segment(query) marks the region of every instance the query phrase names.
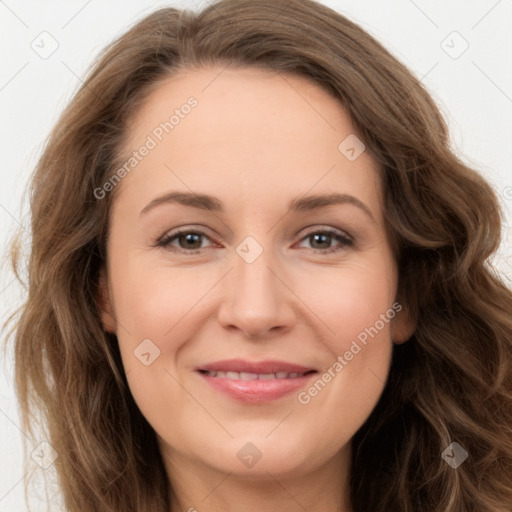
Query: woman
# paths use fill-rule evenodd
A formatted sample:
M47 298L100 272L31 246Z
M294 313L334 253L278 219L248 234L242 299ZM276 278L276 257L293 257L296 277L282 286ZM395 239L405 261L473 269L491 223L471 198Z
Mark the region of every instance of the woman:
M500 207L490 185L450 151L446 124L428 93L412 74L366 32L339 14L313 1L223 0L197 14L168 7L149 15L107 48L57 124L36 169L31 189L32 231L28 297L15 328L16 381L25 426L30 427L29 412L41 411L66 507L70 511L284 510L381 511L509 511L512 504L512 294L487 263L500 241Z

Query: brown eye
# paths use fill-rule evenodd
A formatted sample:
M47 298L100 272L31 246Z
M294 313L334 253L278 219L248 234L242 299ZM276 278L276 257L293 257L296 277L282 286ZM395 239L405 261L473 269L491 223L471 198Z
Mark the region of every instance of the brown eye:
M185 252L191 254L196 254L202 252L201 241L201 237L209 238L207 235L200 231L183 230L167 234L158 241L156 245L158 246ZM177 247L172 242L177 241L178 245Z
M204 235L196 233L181 234L176 237L180 246L180 248L187 249L196 249L201 248L201 241L200 237ZM183 246L181 243L179 242L183 242ZM198 243L199 240L199 245Z
M339 251L348 246L353 246L353 240L343 233L329 229L311 232L305 236L302 240L309 240L313 250L327 253ZM338 247L332 247L330 243L334 240L339 243Z

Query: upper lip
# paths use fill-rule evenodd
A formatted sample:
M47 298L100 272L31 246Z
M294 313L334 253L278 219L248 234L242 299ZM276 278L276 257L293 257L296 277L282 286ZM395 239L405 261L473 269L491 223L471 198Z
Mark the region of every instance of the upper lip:
M313 368L307 367L300 365L278 360L269 360L257 362L253 362L241 359L230 359L210 363L202 365L196 368L196 370L217 371L225 371L242 372L262 374L268 374L280 372L293 373L302 373L310 371L317 371Z

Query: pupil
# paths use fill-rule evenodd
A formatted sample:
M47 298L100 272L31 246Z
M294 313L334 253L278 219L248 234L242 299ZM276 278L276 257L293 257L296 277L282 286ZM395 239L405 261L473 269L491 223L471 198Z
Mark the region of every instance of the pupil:
M193 237L197 238L196 239L195 241L196 243L199 238L197 234L187 234L186 236L185 234L185 238L187 242L187 246L188 244L189 246L188 242L192 242L193 245L194 241L192 238ZM196 248L195 245L194 248Z
M326 238L329 238L329 235L321 234L315 234L317 235L313 235L313 237L315 241L316 242L318 238L323 238L324 240L324 244ZM321 240L320 243L322 243Z

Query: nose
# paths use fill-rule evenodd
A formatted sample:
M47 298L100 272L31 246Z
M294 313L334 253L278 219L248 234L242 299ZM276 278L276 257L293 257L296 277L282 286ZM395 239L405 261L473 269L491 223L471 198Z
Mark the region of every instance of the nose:
M290 289L283 269L272 256L270 250L265 249L254 261L249 262L235 252L233 259L234 267L222 282L223 289L218 316L220 324L227 329L241 331L245 337L252 339L264 339L289 330L295 321L295 315L293 305L294 294Z

